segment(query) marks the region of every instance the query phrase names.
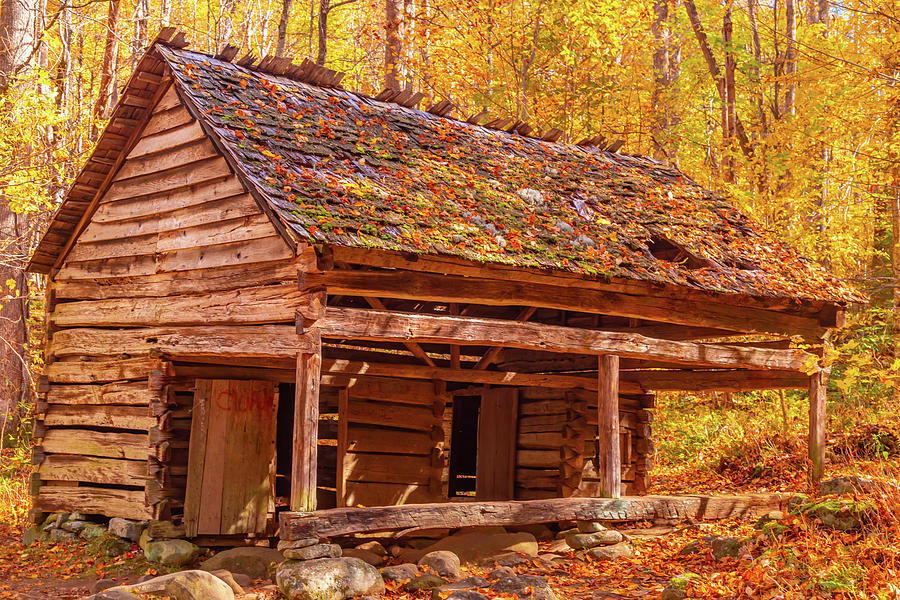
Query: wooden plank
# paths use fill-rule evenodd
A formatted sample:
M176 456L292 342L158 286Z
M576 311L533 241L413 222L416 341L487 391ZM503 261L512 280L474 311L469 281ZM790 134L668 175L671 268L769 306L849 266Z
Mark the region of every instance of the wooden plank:
M149 137L163 132L182 127L191 123L194 119L187 110L180 106L176 105L167 109L154 112L150 120L142 132L142 137ZM164 105L158 104L157 107L160 108Z
M599 367L598 418L598 439L599 449L597 457L597 468L599 479L599 492L602 497L617 498L621 497L621 471L622 467L619 428L619 357L615 355L603 355L598 358Z
M255 240L250 240L143 256L127 257L76 262L66 262L57 275L58 280L107 278L116 277L134 277L220 267L258 262L269 262L275 260L288 260L293 258L292 253L280 237L268 237Z
M164 151L201 139L206 137L199 123L193 121L188 124L152 135L142 137L127 156L127 160L133 159Z
M102 385L52 385L47 395L47 402L52 405L125 405L145 407L149 405L152 395L145 382L125 383L119 381ZM142 378L146 379L149 368ZM55 363L59 364L72 364L70 363Z
M217 200L231 198L246 193L238 178L232 175L226 176L197 173L198 180L187 187L147 196L121 200L100 205L92 218L92 223L114 223L167 216L174 211L191 210Z
M432 470L430 456L413 456L405 454L373 454L348 452L344 458L344 477L347 482L347 487L351 486L351 482L392 483L415 485L429 485Z
M178 358L203 358L220 356L243 357L292 357L315 346L310 335L297 335L295 326L284 325L248 325L242 326L178 327L127 329L120 330L79 328L61 330L54 335L49 356L56 358L71 356L105 356L121 354L145 354L156 352Z
M207 422L206 441L203 451L205 455L202 471L202 485L200 489L198 528L198 534L208 534L215 535L223 533L222 526L223 493L225 492L226 474L234 466L226 464L225 450L229 441L227 437L227 424L230 411L222 410L232 398L228 380L212 380L209 385L209 405ZM189 466L189 477L191 471Z
M99 484L106 484L140 486L144 485L148 476L148 465L146 460L124 460L65 454L47 454L38 469L42 480L76 481Z
M41 446L45 453L69 454L137 460L146 460L150 450L148 434L109 432L101 432L79 429L49 429L42 441Z
M201 500L206 454L206 447L209 429L210 402L212 389L212 379L198 379L195 386L192 414L190 438L188 450L188 472L184 511L184 524L187 537L194 537L198 534L201 509Z
M516 453L516 464L518 467L529 468L546 469L558 467L560 462L560 453L558 449L550 450L528 450L518 449Z
M824 475L827 418L826 414L827 396L827 371L819 370L809 378L809 417L808 454L811 462L810 473L810 478L813 484L813 489L818 489L818 483Z
M314 320L324 315L325 292L320 290L299 290L295 284L280 284L202 294L161 297L128 298L60 303L50 314L50 321L59 327L124 327L147 326L260 324L269 323L289 323L294 321L298 312L306 318Z
M516 446L518 411L518 391L514 388L488 388L482 394L478 427L476 482L476 497L480 500L510 500L514 498L514 481L516 462Z
M344 458L350 446L350 432L348 419L349 391L345 388L338 391L338 420L337 443L336 478L336 506L341 507L348 506L346 501L347 495L346 480L344 476L345 470ZM380 431L376 430L379 439L383 436ZM356 428L360 431L364 428Z
M597 386L596 378L576 375L567 375L520 373L508 371L489 371L469 369L458 369L407 364L384 363L325 358L323 362L322 372L395 377L404 377L427 380L436 380L516 386L567 388L582 388L588 390L596 390ZM623 393L643 393L643 387L632 382L624 382Z
M348 407L348 422L352 423L374 425L423 431L430 431L437 421L432 409L384 402L367 402L354 399L352 388L350 389L351 396Z
M201 181L216 177L226 177L232 174L224 158L218 156L187 164L159 173L153 173L120 181L114 182L102 198L100 203L108 203L143 196L155 195L174 190L187 188Z
M597 355L610 353L633 358L666 360L677 363L739 368L758 368L801 371L815 356L798 349L785 350L741 347L654 339L634 334L616 333L527 322L511 327L509 321L483 318L442 316L345 308L329 307L320 328L323 337L380 341L411 339L421 342L454 343L462 345L493 345L560 352L577 352Z
M156 365L156 360L148 356L118 360L94 361L52 362L45 367L45 374L51 383L72 384L113 382L123 380L129 380L148 379L150 370ZM110 354L121 354L122 351L115 351ZM77 356L76 352L73 356Z
M462 502L422 504L408 504L400 506L369 506L365 508L341 508L318 511L314 514L286 512L280 514L280 539L293 540L314 537L335 537L360 533L411 529L454 528L472 526L510 526L571 520L632 521L661 519L698 520L761 516L773 510L785 510L789 496L777 494L707 496L696 495L624 497L620 499L580 498L557 498L546 500L515 502Z
M357 378L353 378L349 384L350 395L355 399L363 399L371 401L380 401L431 407L434 403L435 390L433 381L413 381L406 379L397 379L381 377L372 377L364 376ZM323 368L323 380L325 371ZM327 373L333 373L330 369Z
M262 215L252 197L247 194L239 194L233 196L220 198L183 208L176 208L165 213L125 220L106 222L92 221L79 238L79 243L105 241L150 234L169 232L191 227L227 221L242 217Z
M366 453L405 454L430 456L436 445L432 432L402 431L398 430L387 433L382 428L356 425L349 425L343 428L347 431L342 434L340 424L338 430L338 449L345 447L347 452ZM341 435L347 436L342 446ZM345 410L342 414L347 414ZM344 394L343 390L339 393Z
M115 176L114 183L133 178L156 174L162 176L164 171L185 166L217 156L218 152L208 139L203 138L160 154L149 155L145 157L126 160Z
M290 281L296 278L297 269L303 269L303 263L290 261L276 261L223 267L137 277L63 281L52 282L57 299L90 299L97 300L117 298L163 297L189 293L199 294L268 285Z
M632 393L623 386L627 383L637 384L646 390L663 391L726 391L733 392L772 389L804 389L808 387L809 381L806 375L799 373L757 370L735 371L647 370L645 371L620 371L620 393Z
M78 406L50 405L44 417L44 424L48 427L107 427L120 429L148 431L156 425L156 418L151 416L147 408L143 406L126 406L90 405Z
M292 510L316 510L318 425L319 409L319 384L322 353L320 343L311 351L299 353L297 357L297 365L296 392L294 410L293 450L290 505Z
M352 482L351 482L347 482L347 506L386 506L416 502L431 502L439 498L430 489L428 485L421 486L417 485Z
M103 259L134 257L159 253L196 249L270 237L276 233L268 217L261 213L246 216L241 216L227 220L221 220L192 227L184 227L174 230L135 236L131 233L117 239L94 242L79 241L72 250L68 259L74 262L93 261Z
M749 307L772 311L787 311L792 314L821 320L824 327L835 327L835 305L820 301L798 301L794 298L762 298L738 294L720 294L693 289L683 286L669 285L631 279L582 276L568 272L500 264L487 264L446 255L416 255L411 257L408 253L336 245L330 247L337 262L385 268L506 281L535 283L621 293L642 297L670 298L676 300L689 300L700 305L712 303L740 307Z
M174 108L182 106L181 101L176 92L174 86L170 86L157 103L152 112L151 121L159 115Z
M115 516L138 520L144 520L153 518L152 510L145 503L145 495L143 490L128 490L87 487L42 486L39 496L34 497L34 507L45 512L79 512L83 514L98 514L111 517Z

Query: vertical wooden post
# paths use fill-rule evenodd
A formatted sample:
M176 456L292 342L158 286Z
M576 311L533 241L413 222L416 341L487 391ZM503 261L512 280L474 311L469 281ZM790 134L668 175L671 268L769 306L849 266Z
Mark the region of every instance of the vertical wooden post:
M349 410L349 391L346 387L339 390L338 401L338 420L337 443L336 488L336 507L346 507L346 481L345 464L349 435L349 424L348 420Z
M321 342L317 339L316 352L299 354L297 358L293 438L291 493L291 511L312 511L316 509L319 402L319 394L321 359Z
M810 475L813 486L817 487L824 474L826 411L826 400L827 372L819 370L810 377L809 392L809 429L808 446L811 469Z
M618 387L619 377L619 357L615 355L604 355L599 357L598 366L598 418L599 452L597 469L599 480L598 494L602 497L619 498L621 494L621 451L620 447Z

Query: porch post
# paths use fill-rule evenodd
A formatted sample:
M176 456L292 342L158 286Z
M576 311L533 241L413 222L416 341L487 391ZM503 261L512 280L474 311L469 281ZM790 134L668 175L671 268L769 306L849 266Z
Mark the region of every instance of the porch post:
M312 511L316 509L317 465L320 373L321 363L321 340L316 335L316 351L311 353L300 353L297 358L294 416L291 490L290 506L292 511Z
M598 362L598 418L599 452L597 469L599 480L598 496L602 497L617 498L621 497L621 451L620 446L618 401L619 359L618 355L601 355Z
M825 442L826 414L826 391L828 375L826 371L819 370L810 377L809 386L809 423L808 444L809 456L811 463L811 469L810 476L813 486L817 486L824 474Z

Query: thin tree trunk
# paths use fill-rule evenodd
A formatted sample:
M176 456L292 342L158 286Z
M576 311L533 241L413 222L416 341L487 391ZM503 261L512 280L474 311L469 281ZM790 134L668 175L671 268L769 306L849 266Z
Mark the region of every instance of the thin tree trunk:
M765 108L765 99L761 79L762 52L757 17L757 0L748 0L748 15L751 27L754 62L751 71L756 89L755 93L759 124L759 130L762 138L766 138L768 134L767 123Z
M282 5L282 10L279 22L277 38L276 56L280 57L284 56L286 42L288 21L289 22L292 0L283 0Z
M892 170L892 180L893 186L891 204L891 229L892 233L891 270L893 289L892 324L891 328L894 347L893 352L895 360L900 359L900 168L895 166ZM900 383L893 383L893 398L895 402L900 401Z
M726 103L725 81L722 75L711 49L700 18L693 0L683 0L693 30L711 75L716 85L720 102ZM752 150L745 130L739 116L735 114L735 127L739 144L745 156L752 157Z
M95 121L93 129L94 134L96 138L97 127L96 120L108 117L108 112L112 105L114 92L113 90L114 74L117 64L118 42L118 24L120 13L120 0L110 0L107 21L107 29L99 90L94 112Z
M726 5L726 9L723 18L723 40L725 48L725 67L724 88L725 94L723 128L723 136L725 144L725 168L727 181L734 183L735 178L734 169L734 159L732 154L734 137L736 132L736 111L735 62L733 47L733 22L732 18L733 0L729 0Z
M400 78L400 60L402 49L402 42L400 34L401 21L400 23L403 0L385 0L385 35L384 68L385 76L384 83L385 87L397 90L401 89Z
M324 66L327 58L327 21L330 8L330 0L320 0L318 16L318 46L316 63L321 66Z
M785 92L784 103L782 113L786 115L794 114L794 110L796 87L796 63L797 59L796 36L796 16L794 0L786 0L785 7L785 14L786 22L785 35L787 39L787 43L785 53L784 72L786 77L787 88Z
M651 94L651 134L654 158L661 160L669 158L666 151L661 138L668 128L668 108L663 105L662 98L668 88L670 71L669 58L669 45L666 33L669 15L668 6L668 0L654 0L654 18L651 29L654 40L653 67L654 73L654 82Z

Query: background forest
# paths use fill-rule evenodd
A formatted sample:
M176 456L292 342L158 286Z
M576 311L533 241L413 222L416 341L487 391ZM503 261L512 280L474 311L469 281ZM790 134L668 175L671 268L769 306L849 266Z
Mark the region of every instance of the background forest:
M230 42L259 57L271 54L310 60L345 73L344 87L373 94L388 86L424 93L423 105L452 99L462 118L486 109L492 118L513 117L541 130L560 129L570 142L597 135L624 143L621 151L649 155L674 164L703 185L730 197L736 206L872 296L872 305L853 311L829 358L835 363L830 392L833 428L874 422L894 412L900 360L900 106L900 5L890 0L628 0L244 0L89 0L73 3L50 0L4 0L0 5L0 234L0 410L5 470L17 472L27 461L30 393L41 367L43 289L41 278L24 274L23 267L46 222L90 151L135 63L161 27L172 24L187 33L195 50L214 52ZM771 394L700 400L711 409L688 425L669 420L660 451L662 465L698 455L697 448L722 447L701 460L728 461L734 440L747 439L747 423L772 423L755 431L756 438L804 430L800 396ZM5 492L26 495L23 486Z

